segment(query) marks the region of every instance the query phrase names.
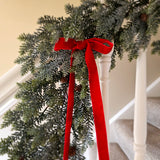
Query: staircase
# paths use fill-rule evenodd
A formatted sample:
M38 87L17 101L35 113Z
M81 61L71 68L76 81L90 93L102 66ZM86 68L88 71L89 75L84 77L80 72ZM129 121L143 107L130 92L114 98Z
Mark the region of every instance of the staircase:
M127 156L125 154L118 144L119 143L110 143L110 160L128 160Z
M110 130L111 134L111 140L112 142L110 146L110 156L111 160L133 160L134 158L133 139L133 118L134 112L133 107L126 112L118 119L114 122L112 124ZM146 145L147 145L146 149L145 160L160 160L160 111L160 97L155 97L151 98L147 98L147 109L148 110L147 117L147 140Z

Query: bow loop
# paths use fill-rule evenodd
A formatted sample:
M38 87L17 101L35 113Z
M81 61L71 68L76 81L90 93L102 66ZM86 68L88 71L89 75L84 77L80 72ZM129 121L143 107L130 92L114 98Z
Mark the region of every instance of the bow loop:
M72 50L76 44L76 41L73 39L68 39L67 43L65 40L65 38L61 37L63 38L59 38L58 42L55 44L54 49L55 51L64 50Z
M112 43L109 41L105 39L95 38L91 38L93 39L89 39L89 41L91 45L92 50L94 50L103 54L107 54L111 51L113 47L113 43ZM104 45L106 44L110 45L108 46Z

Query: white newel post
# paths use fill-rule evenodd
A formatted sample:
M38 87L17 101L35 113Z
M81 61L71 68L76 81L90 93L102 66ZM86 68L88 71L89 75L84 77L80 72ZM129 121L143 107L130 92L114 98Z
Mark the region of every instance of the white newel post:
M140 54L137 60L136 73L136 81L135 96L135 100L134 119L134 149L135 153L134 160L144 160L146 149L146 145L147 127L147 117L146 98L146 58L147 48L146 50L142 50L141 49Z

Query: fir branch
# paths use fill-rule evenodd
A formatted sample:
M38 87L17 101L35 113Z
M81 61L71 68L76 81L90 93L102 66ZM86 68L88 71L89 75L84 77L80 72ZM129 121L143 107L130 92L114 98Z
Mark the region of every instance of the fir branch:
M160 56L160 40L156 40L158 41L154 41L152 44L153 49L152 50L152 54L159 54Z
M53 160L58 159L62 159L63 155L63 151L65 127L67 104L68 77L70 72L70 61L71 51L62 50L57 52L54 51L55 42L61 37L65 37L65 39L73 38L77 40L82 40L95 37L104 38L108 39L114 43L114 51L112 55L111 69L115 67L116 63L116 57L123 58L123 54L127 53L130 61L138 57L140 49L148 46L152 35L157 33L160 21L160 0L139 0L135 1L131 0L105 0L103 4L94 0L82 0L81 6L75 7L69 4L65 7L68 17L64 18L62 17L56 18L52 16L44 16L38 19L39 28L32 34L20 34L19 39L22 43L19 51L20 55L15 62L22 65L21 71L23 75L28 72L32 72L32 78L25 82L18 85L19 89L16 96L20 101L16 106L14 110L7 112L4 117L2 128L12 126L13 132L9 137L0 140L0 154L8 154L11 159L18 160L21 158L28 160L47 159ZM73 140L71 143L75 149L75 153L68 158L81 160L85 159L83 155L88 146L93 144L93 120L88 81L88 73L85 61L85 50L74 52L73 70L75 71L76 85L81 85L81 90L75 90L75 103L74 108L72 129L73 133ZM152 43L153 50L152 51L153 54L160 54L160 39ZM93 50L95 58L99 57L102 55ZM60 83L63 77L67 77L67 81ZM37 65L37 60L39 64Z

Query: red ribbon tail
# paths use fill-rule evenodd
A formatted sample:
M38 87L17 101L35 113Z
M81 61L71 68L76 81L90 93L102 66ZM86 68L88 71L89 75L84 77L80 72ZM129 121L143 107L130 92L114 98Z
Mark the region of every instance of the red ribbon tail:
M70 134L72 123L73 105L74 107L74 93L75 79L75 75L72 71L72 73L70 73L69 86L68 97L67 112L66 121L65 134L64 147L63 160L68 160L69 153L70 139ZM73 58L71 58L71 65L72 67Z
M86 62L88 69L89 81L91 97L92 103L93 113L95 125L97 141L98 151L99 156L99 160L109 160L108 144L107 137L106 127L104 114L103 105L100 88L99 81L98 73L94 57L93 53L91 49L90 44L88 44L88 47L87 47L85 56Z

